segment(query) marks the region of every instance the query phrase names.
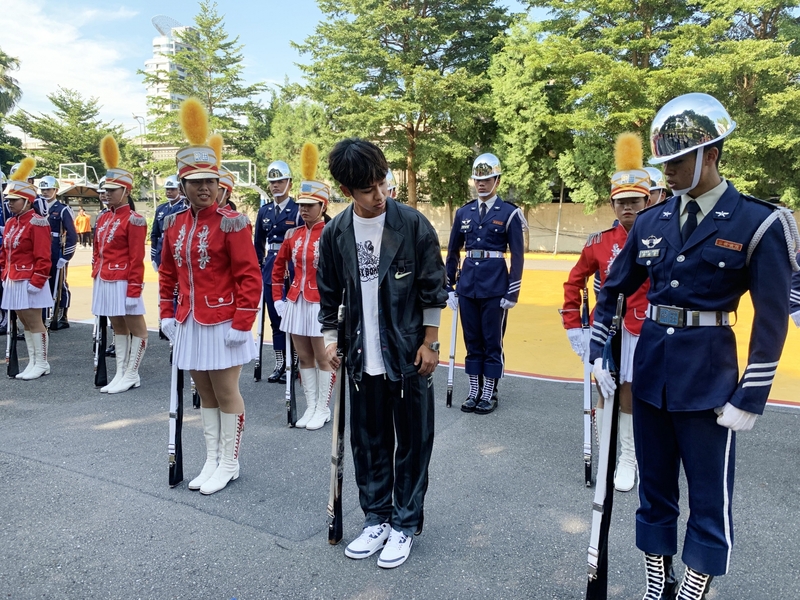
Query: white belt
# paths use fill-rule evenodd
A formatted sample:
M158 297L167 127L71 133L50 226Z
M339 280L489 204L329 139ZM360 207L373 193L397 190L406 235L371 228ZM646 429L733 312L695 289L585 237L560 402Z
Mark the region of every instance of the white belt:
M282 244L280 243L268 243L267 246L268 251L275 251L279 250Z
M474 259L487 258L505 258L505 253L498 251L472 250L466 250L466 257Z
M55 232L51 232L51 236L54 237L60 237L60 233Z
M680 307L659 305L648 305L647 316L658 323L666 326L677 327L720 326L730 326L730 313L722 311L701 311L685 309Z

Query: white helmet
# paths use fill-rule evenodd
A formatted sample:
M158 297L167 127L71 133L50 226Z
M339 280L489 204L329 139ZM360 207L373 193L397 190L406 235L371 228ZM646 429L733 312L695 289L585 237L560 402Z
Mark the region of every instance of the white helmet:
M486 153L477 157L474 162L472 168L472 180L482 180L487 179L501 175L502 173L501 165L499 160L494 154Z
M388 189L387 187L388 191L393 191L396 187L396 181L394 177L393 173L390 168L387 173L386 178Z
M4 173L0 168L0 184L2 185L4 185L8 182Z
M658 189L665 189L667 188L664 176L660 169L653 167L645 167L644 170L647 171L650 176L651 183L649 189L652 191Z
M177 175L170 175L166 180L164 186L165 189L179 189L180 185Z
M271 182L283 180L292 178L292 173L287 163L283 161L275 161L270 163L267 170L267 179Z
M45 176L40 180L39 185L39 190L41 191L53 189L57 190L59 186L58 182L55 177L51 176Z

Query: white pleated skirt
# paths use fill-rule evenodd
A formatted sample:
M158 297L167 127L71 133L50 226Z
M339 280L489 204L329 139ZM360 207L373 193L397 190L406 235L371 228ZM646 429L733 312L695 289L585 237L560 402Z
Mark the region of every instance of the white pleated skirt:
M306 301L301 293L296 302L287 301L286 311L281 320L280 328L282 331L296 335L311 337L322 337L321 329L321 325L318 319L320 304Z
M183 323L177 323L177 329L176 338L173 349L173 361L177 361L178 369L205 371L226 369L235 366L246 364L256 358L256 347L251 334L250 341L237 346L231 347L226 346L225 339L228 331L231 327L232 321L227 321L219 324L207 326L199 324L191 312Z
M640 337L631 333L623 327L622 330L621 356L620 375L620 381L623 383L628 382L632 382L633 376L633 364L635 351Z
M137 300L137 306L134 308L126 308L126 302L128 281L105 281L98 277L94 279L92 303L92 313L97 316L118 317L128 315L145 315L145 307L142 295Z
M1 308L5 310L16 310L39 309L51 308L54 302L48 282L37 292L33 293L28 293L28 287L29 279L19 280L11 280L7 278L3 283L3 295Z

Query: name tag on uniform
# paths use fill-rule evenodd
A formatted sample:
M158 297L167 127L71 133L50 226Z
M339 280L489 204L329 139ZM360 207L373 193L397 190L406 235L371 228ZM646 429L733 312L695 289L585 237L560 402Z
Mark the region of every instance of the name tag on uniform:
M492 224L499 225L504 225L505 223L503 221L499 220L492 220Z
M287 220L285 223L288 225L294 225L295 223L295 221L291 221Z
M657 249L653 249L643 250L639 251L638 258L646 258L659 257L661 248Z
M721 239L717 239L715 242L715 246L721 247L735 251L742 251L743 245L739 243L734 242Z
M461 224L461 228L460 228L462 232L467 231L468 231L472 220L468 220L464 219Z

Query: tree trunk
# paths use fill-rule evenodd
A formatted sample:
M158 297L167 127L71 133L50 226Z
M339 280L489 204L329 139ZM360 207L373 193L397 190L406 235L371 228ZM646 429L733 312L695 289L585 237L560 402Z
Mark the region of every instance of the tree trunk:
M408 205L414 208L417 208L417 176L414 165L415 155L415 139L410 136L406 160L407 160L407 165L406 169L407 173L407 183Z

